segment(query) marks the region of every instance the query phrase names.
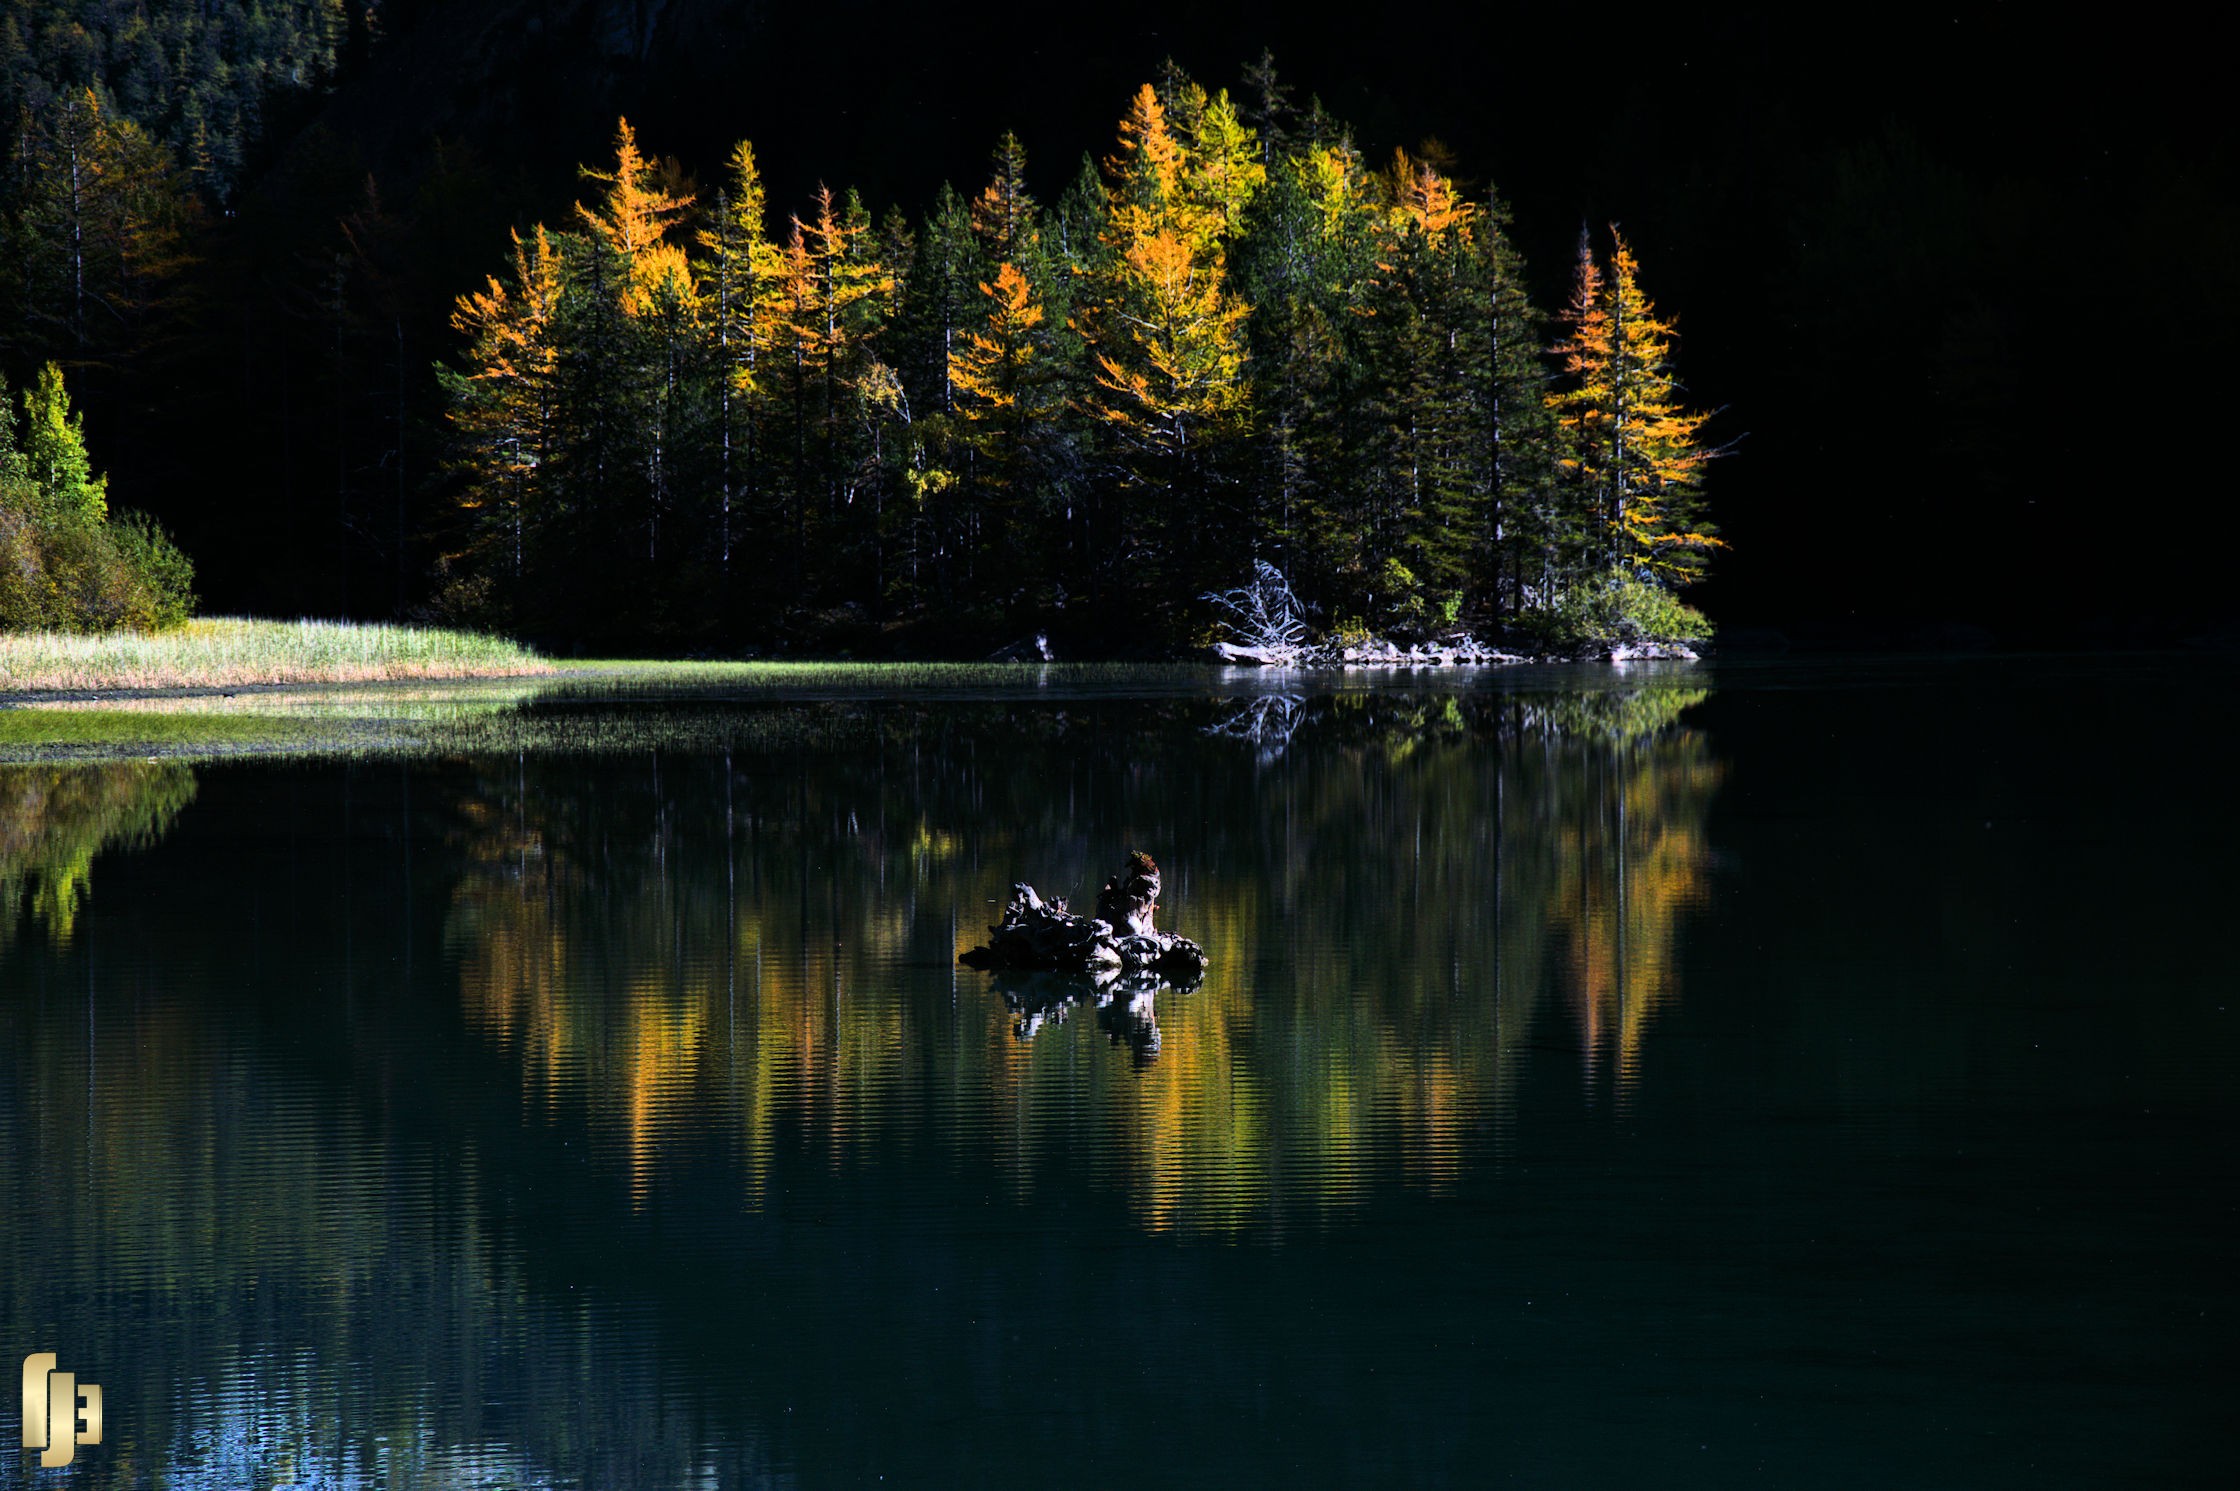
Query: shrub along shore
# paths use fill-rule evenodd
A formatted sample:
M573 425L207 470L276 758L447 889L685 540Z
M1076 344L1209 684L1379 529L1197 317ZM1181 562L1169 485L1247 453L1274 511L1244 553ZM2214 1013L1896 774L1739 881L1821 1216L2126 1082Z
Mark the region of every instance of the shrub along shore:
M218 688L275 684L527 676L553 672L553 664L515 642L485 634L437 629L310 620L277 621L207 617L164 632L46 633L0 634L0 694L62 691Z

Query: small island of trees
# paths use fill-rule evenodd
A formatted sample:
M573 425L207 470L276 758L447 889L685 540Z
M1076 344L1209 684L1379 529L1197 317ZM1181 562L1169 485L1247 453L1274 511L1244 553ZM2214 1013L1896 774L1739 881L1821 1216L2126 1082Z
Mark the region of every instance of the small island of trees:
M1159 654L1236 634L1222 599L1272 573L1300 625L1326 643L1475 637L1543 652L1707 635L1709 623L1680 599L1721 545L1704 509L1705 421L1675 381L1673 324L1649 300L1634 247L1615 227L1582 230L1567 294L1550 314L1535 305L1502 198L1465 180L1436 141L1372 162L1317 101L1299 105L1264 54L1233 97L1168 66L1128 98L1110 151L1042 178L1007 133L976 193L943 188L919 218L824 188L789 213L769 202L754 148L742 142L707 181L644 147L625 121L568 219L522 227L487 282L456 297L443 356L406 343L408 274L382 275L378 396L336 382L318 395L339 449L352 419L380 426L378 460L335 460L324 516L289 498L287 563L328 564L347 598L353 545L386 550L383 604L405 619L468 624L577 648L973 655L1042 632L1070 653ZM262 112L311 96L340 63L349 31L333 8L166 7L153 30L46 0L0 28L0 97L17 120L0 185L0 290L20 310L0 330L12 391L0 392L0 629L162 629L192 608L193 568L154 522L110 509L63 379L113 421L220 340L211 284L193 273L242 177ZM296 308L332 333L320 376L337 380L357 344L343 282L392 224L371 187L337 229L360 258L334 253ZM456 268L413 292L431 314L458 284ZM200 512L197 544L224 543L225 525Z
M453 618L534 632L827 642L919 625L966 638L1049 628L1101 648L1170 647L1211 639L1217 594L1267 564L1281 569L1326 632L1425 635L1466 625L1558 645L1705 635L1708 623L1676 598L1720 544L1703 511L1704 415L1685 408L1672 365L1674 330L1645 295L1634 250L1617 230L1581 239L1569 297L1551 318L1533 306L1499 196L1466 194L1435 146L1373 167L1318 103L1296 109L1264 57L1239 103L1169 67L1130 99L1112 152L1043 201L1017 138L1004 135L976 196L945 188L920 221L828 188L774 229L754 148L741 142L712 186L644 150L626 120L572 221L516 233L505 268L456 304L465 353L445 374L456 441L458 524L441 603Z

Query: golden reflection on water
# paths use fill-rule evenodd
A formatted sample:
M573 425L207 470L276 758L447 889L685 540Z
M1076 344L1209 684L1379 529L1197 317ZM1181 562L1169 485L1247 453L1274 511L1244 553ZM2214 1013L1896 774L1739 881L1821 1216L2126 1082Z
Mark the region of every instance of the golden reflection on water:
M1567 989L1588 1073L1612 1072L1615 1090L1622 1098L1638 1079L1643 1036L1657 1011L1675 992L1677 974L1673 962L1682 915L1702 902L1709 857L1703 831L1706 811L1722 774L1697 737L1680 736L1657 752L1624 751L1601 763L1616 778L1607 789L1588 792L1576 819L1566 816L1557 853L1562 882L1549 901L1549 919L1565 946Z
M922 739L891 741L879 761L804 754L784 768L729 761L698 781L607 800L562 775L492 771L460 810L458 835L468 868L455 885L448 932L468 1022L517 1066L525 1105L548 1121L581 1122L618 1153L639 1207L662 1185L671 1154L720 1140L749 1204L760 1205L781 1152L807 1153L836 1171L885 1151L952 1166L993 1166L1023 1198L1048 1166L1086 1166L1110 1176L1146 1229L1220 1233L1340 1215L1389 1177L1436 1194L1477 1154L1497 1155L1523 1073L1549 1043L1574 1047L1587 1093L1621 1107L1644 1077L1645 1047L1659 1013L1678 997L1680 934L1708 886L1705 821L1722 773L1704 737L1673 722L1700 689L1612 695L1598 710L1564 700L1512 701L1466 714L1453 699L1302 709L1259 755L1197 740L1183 758L1133 762L1125 835L1157 847L1172 869L1163 922L1205 944L1212 966L1201 987L1012 995L952 961L977 941L1012 879L1050 861L1049 838L1071 831L1055 777L997 744L953 741L930 767ZM1222 775L1208 810L1192 777ZM1076 858L1116 853L1099 835Z

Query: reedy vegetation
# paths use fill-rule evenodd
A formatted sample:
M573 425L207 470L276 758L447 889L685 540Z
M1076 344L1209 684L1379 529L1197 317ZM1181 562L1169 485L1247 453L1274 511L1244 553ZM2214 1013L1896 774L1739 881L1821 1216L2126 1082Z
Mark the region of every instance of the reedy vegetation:
M15 691L216 687L297 682L515 676L550 672L552 665L510 641L490 636L439 629L309 620L288 622L206 617L154 635L122 631L91 635L46 631L0 636L0 693Z
M1263 57L1244 105L1169 68L1132 98L1102 168L1087 160L1050 206L1035 199L1017 139L999 141L989 182L971 201L946 187L920 223L825 189L773 234L755 153L741 143L713 188L645 152L625 121L574 222L516 234L506 268L455 307L465 352L447 373L460 495L443 602L453 616L550 634L750 638L923 618L986 626L1054 623L1101 640L1173 643L1201 636L1212 617L1201 598L1275 562L1321 615L1409 633L1459 621L1561 634L1567 619L1600 614L1574 592L1648 599L1635 631L1701 631L1670 593L1699 576L1717 540L1702 513L1702 416L1685 411L1670 361L1674 332L1644 296L1633 250L1613 229L1604 258L1584 238L1572 297L1553 325L1531 305L1499 197L1469 198L1440 162L1403 153L1374 170L1320 107L1296 111Z

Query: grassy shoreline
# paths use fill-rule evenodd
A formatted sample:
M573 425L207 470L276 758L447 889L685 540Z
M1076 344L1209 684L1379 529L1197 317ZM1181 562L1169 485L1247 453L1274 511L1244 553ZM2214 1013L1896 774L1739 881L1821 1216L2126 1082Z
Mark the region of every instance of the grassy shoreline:
M273 621L208 617L160 634L76 634L45 632L0 635L0 697L133 690L214 690L271 685L543 676L556 671L551 661L500 637L439 629L323 621Z
M518 750L634 749L675 735L663 701L746 706L777 702L841 705L865 700L965 698L1030 689L1040 698L1094 698L1108 691L1201 697L1223 672L1206 663L1000 663L767 660L551 660L499 638L396 627L217 620L154 637L0 636L0 765L145 759L210 760L256 756L378 756ZM1252 673L1222 688L1246 693L1298 686L1297 675ZM1342 689L1379 678L1342 669L1326 680ZM652 709L605 709L610 702L653 704Z

